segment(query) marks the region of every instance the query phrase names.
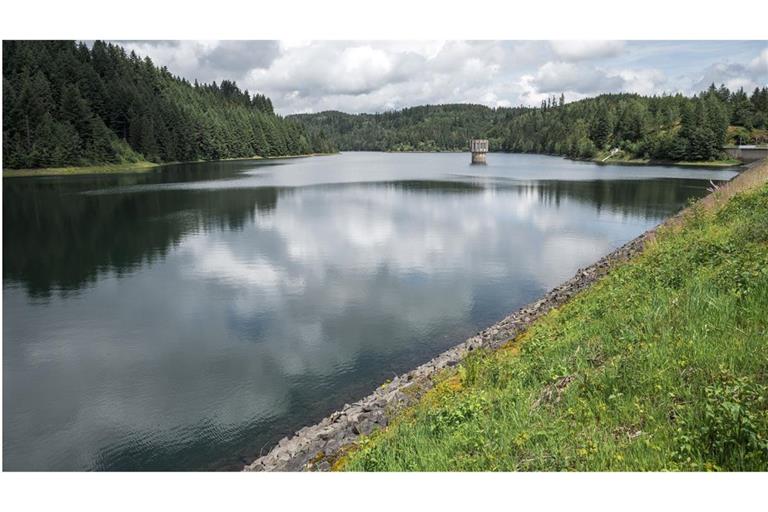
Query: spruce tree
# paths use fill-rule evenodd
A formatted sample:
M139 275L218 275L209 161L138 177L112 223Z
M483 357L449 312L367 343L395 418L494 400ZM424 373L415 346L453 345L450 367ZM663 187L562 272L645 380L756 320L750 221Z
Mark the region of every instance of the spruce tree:
M114 44L95 41L90 47L70 41L8 41L3 43L3 166L10 168L114 162L144 157L155 161L165 161L247 157L255 154L280 156L289 151L303 151L305 141L310 139L303 126L292 124L275 115L271 102L265 95L242 92L235 82L227 80L209 85L174 77L168 69L155 66L150 59L141 57Z

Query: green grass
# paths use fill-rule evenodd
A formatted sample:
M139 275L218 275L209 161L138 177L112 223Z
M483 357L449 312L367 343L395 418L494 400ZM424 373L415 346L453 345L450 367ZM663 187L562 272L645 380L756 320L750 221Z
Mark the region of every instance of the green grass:
M90 174L130 173L150 171L160 164L143 161L139 162L120 164L109 164L89 166L79 166L52 168L24 169L3 169L3 177L22 177L45 176L79 175Z
M90 166L77 166L53 168L19 169L3 169L3 177L24 177L47 176L61 176L72 175L133 173L149 171L161 165L167 165L171 163L191 163L189 162L171 162L160 164L144 161L120 164L106 164ZM217 161L253 160L266 159L284 159L301 158L311 156L323 156L332 154L334 153L312 153L304 155L288 155L272 157L265 157L257 156L216 160ZM203 159L196 162L205 162Z
M726 158L718 160L704 161L656 161L645 158L635 158L623 151L620 151L616 154L611 156L608 151L601 151L591 160L597 163L604 164L631 165L668 165L688 167L725 168L738 166L744 164L740 160L731 158Z
M554 310L498 351L473 354L454 370L439 376L440 383L415 406L398 416L388 429L363 439L336 464L335 469L365 471L630 470L768 470L768 184L732 197L722 208L694 207L684 224L663 228L639 258L622 265L559 310Z
M703 162L701 161L693 161L691 162L681 161L676 162L672 165L682 166L701 167L732 167L742 165L745 163L738 159L728 158L729 159L716 160Z

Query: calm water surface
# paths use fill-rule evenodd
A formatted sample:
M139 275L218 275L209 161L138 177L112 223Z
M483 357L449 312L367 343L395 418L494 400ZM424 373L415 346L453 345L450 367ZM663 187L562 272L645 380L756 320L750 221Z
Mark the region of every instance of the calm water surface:
M5 470L143 470L236 468L285 435L370 392L382 381L417 365L537 297L588 264L679 210L689 198L703 196L711 180L729 180L735 172L657 167L611 167L542 156L490 154L488 166L469 166L469 154L350 154L273 162L244 161L170 166L147 174L3 180L3 454Z

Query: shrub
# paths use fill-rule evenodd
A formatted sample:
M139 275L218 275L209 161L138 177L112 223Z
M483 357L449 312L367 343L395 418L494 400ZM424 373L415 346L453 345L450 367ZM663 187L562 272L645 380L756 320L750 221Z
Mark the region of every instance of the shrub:
M733 377L723 370L717 382L704 388L704 398L705 404L701 414L683 420L677 432L675 458L684 467L691 469L721 469L743 471L755 470L765 471L768 467L768 386L757 383L750 377ZM694 460L704 460L703 468Z

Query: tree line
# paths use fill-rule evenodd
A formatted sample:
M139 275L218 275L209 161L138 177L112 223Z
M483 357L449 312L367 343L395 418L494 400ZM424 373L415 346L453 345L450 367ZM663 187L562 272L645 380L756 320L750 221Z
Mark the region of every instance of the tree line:
M346 114L336 111L288 116L305 125L309 133L322 133L342 150L427 151L466 150L469 137L488 138L492 151L556 154L577 158L593 158L601 153L615 148L632 158L673 161L705 161L720 158L723 144L768 143L768 87L756 88L750 95L742 89L733 92L724 86L717 87L713 84L708 90L691 97L681 95L642 96L635 94L607 94L566 104L564 95L548 97L539 107L493 108L467 104L423 106L376 114Z
M276 116L270 99L261 94L252 94L228 80L202 85L173 75L164 67L158 67L147 57L143 59L115 44L96 41L91 46L71 41L4 41L3 50L3 168L28 168L134 162L144 160L155 162L206 160L259 156L274 156L334 151L331 141L322 134L310 135L299 122Z
M315 114L298 114L287 117L303 124L309 133L326 135L341 150L394 151L466 151L468 138L484 136L491 139L492 150L501 150L501 133L513 117L533 109L526 108L492 109L486 106L471 104L450 104L418 106L395 111L371 114L351 114L335 111L328 111Z

